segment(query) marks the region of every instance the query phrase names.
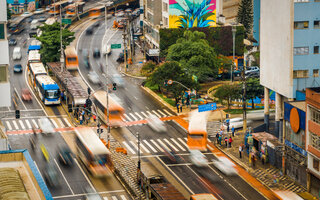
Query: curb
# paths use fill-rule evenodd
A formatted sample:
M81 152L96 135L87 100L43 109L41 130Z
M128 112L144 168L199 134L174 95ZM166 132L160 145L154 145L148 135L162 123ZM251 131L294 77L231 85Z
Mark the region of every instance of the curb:
M119 69L120 73L124 74L124 75L129 77L138 79L145 80L147 79L147 77L143 77L131 75L122 71L122 68L120 64Z

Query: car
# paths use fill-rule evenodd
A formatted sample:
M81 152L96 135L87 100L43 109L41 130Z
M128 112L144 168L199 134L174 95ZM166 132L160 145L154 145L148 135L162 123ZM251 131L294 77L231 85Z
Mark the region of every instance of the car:
M35 19L31 21L30 28L32 30L36 30L37 29L39 25L39 21L36 19Z
M166 132L167 130L167 129L163 121L162 121L156 116L152 114L149 114L148 118L146 119L148 124L152 130L156 131L157 132Z
M94 71L90 71L88 75L89 81L93 83L94 84L100 84L101 82L99 78L99 75Z
M97 48L96 47L93 51L93 57L96 58L100 58L101 54L100 55L100 50Z
M119 74L113 74L112 77L113 83L116 83L117 86L122 87L124 86L124 82L122 76Z
M124 53L120 53L116 61L119 62L124 62Z
M42 133L47 134L54 133L55 131L53 126L49 119L45 117L41 118L39 120L39 127Z
M118 29L123 29L125 24L123 21L119 21L118 25Z
M24 88L23 90L22 88L21 97L23 101L31 101L32 100L32 96L30 90L26 88Z
M14 26L16 27L11 27L9 30L9 31L12 35L17 34L19 34L25 29L21 26Z
M108 45L106 44L107 45L103 45L102 52L105 56L106 54L109 55L110 55L112 51L111 46L112 45Z
M100 21L97 21L96 24L95 22L93 26L95 27L99 27L100 25Z
M49 11L51 8L50 4L49 7L48 5L45 9L45 11Z
M38 20L40 22L44 22L48 19L44 16L40 16Z
M20 47L16 47L13 49L13 53L12 56L13 60L20 60L22 56L21 52L21 48Z
M243 126L243 118L239 117L237 118L235 118L225 120L223 125L226 130L227 128L227 123L229 123L229 126L230 130L233 126L235 129L242 128ZM247 118L247 125L250 125L252 122L252 120L248 120ZM227 121L229 120L229 122Z
M223 156L217 158L219 159L216 160L212 160L214 166L223 173L228 176L236 175L237 174L237 170L233 167L235 167L235 164L226 157L221 157Z
M40 14L45 12L45 10L40 8L38 10L37 8L34 12L34 14Z
M86 31L86 35L90 35L93 34L94 29L92 28L94 27L89 27Z
M59 146L58 149L58 158L60 162L66 166L72 166L74 162L73 161L73 156L72 152L69 147L65 145L66 146Z
M17 43L16 39L9 39L8 44L9 42L9 46L15 46Z
M246 74L245 77L246 79L251 78L260 78L260 72L258 71L259 72L254 72Z
M260 68L256 66L249 66L251 67L247 67L245 73L246 75L251 73L260 72Z
M25 12L19 16L28 17L32 15L30 12L29 12Z
M60 180L58 174L58 172L56 168L54 163L49 162L49 163L46 164L45 170L43 170L43 176L47 184L51 187L57 188L60 184Z
M13 68L13 71L16 73L22 73L23 69L21 65L22 64L15 64Z
M190 150L190 159L192 163L198 167L204 167L208 165L208 160L203 153L202 154L200 150Z

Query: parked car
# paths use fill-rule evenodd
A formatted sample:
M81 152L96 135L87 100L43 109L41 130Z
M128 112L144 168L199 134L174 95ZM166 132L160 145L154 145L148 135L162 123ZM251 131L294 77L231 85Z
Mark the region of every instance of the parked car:
M23 101L31 101L32 100L32 96L30 90L26 88L24 89L22 89L21 96Z
M22 56L21 52L21 48L20 47L16 47L13 49L13 53L12 56L13 60L20 60Z
M93 51L93 57L96 58L100 58L101 54L100 55L100 50L97 48L96 47Z
M200 152L202 151L196 150L190 150L190 159L192 163L198 167L204 167L208 165L208 161L204 154L202 153Z
M147 119L148 124L152 130L156 131L157 132L165 132L167 129L163 121L162 121L156 116L152 114L151 113Z
M22 73L23 69L21 65L22 64L15 64L13 68L13 71L16 73Z
M224 157L218 157L218 160L211 160L213 161L213 165L223 173L226 175L231 176L231 175L235 175L237 174L237 170L233 167L235 167L234 163L231 162L228 158Z
M252 73L260 72L260 71L259 67L255 66L250 66L252 67L247 67L245 73L246 75Z
M17 43L16 39L12 39L14 38L10 39L9 38L8 44L9 42L9 46L15 46Z

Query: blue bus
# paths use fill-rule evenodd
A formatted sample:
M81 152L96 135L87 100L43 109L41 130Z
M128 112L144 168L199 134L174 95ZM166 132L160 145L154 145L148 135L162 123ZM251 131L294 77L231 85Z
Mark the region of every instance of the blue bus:
M60 89L58 85L50 76L46 75L37 75L35 79L36 86L35 88L36 92L38 92L40 98L45 105L53 105L60 104Z

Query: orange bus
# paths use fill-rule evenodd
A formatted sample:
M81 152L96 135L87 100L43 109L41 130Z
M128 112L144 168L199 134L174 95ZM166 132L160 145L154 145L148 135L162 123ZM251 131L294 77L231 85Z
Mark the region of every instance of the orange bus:
M104 6L101 7L93 8L89 10L89 17L92 18L98 18L101 14L101 10Z
M67 47L66 48L64 52L65 54L65 65L67 70L77 70L79 65L78 60L78 58L77 53L74 47L69 46Z
M112 99L110 95L109 96L109 103L108 101L109 107L109 120L110 126L115 126L115 127L123 125L123 116L125 112L124 108L113 99ZM93 95L94 99L95 106L96 105L98 116L106 125L107 123L107 110L106 103L107 105L106 91L98 90L100 91L96 91Z
M76 136L76 141L77 157L86 167L91 174L95 177L107 177L113 175L113 163L111 159L111 152L103 143L92 128L80 128L75 130Z
M69 16L75 16L77 11L79 15L80 14L83 13L83 9L85 4L85 2L77 2L79 3L74 3L69 5L65 8L66 10L66 15Z
M207 120L208 112L200 112L200 114L197 110L195 111L190 113L189 122L188 132L187 137L187 144L190 150L195 150L206 151L207 149L207 143L208 141L206 128L207 124Z
M197 194L191 195L190 200L218 200L213 194L207 193L203 193L201 194Z

